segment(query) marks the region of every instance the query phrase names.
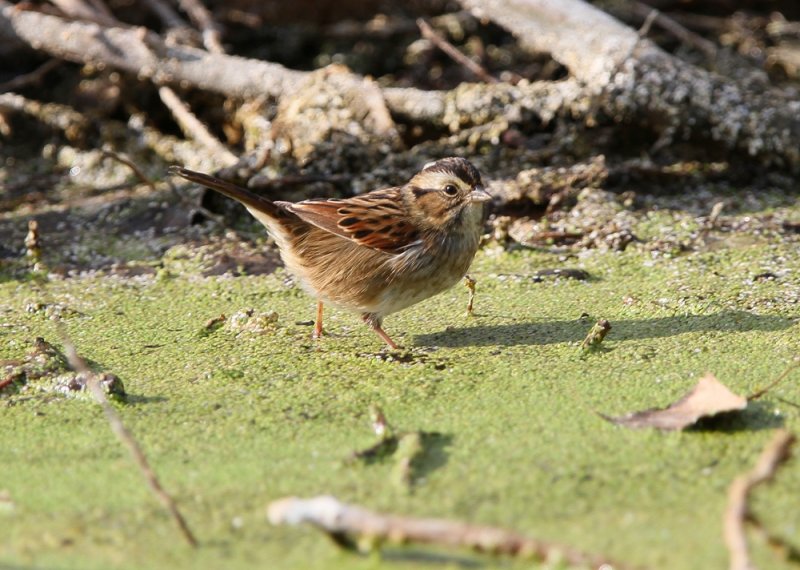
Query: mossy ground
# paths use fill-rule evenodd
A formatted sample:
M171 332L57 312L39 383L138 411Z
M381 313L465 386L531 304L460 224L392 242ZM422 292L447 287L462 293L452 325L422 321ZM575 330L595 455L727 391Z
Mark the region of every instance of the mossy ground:
M26 303L56 301L76 311L64 321L78 349L96 367L119 375L131 397L117 407L201 541L197 550L186 547L110 430L99 408L90 401L55 397L0 400L2 489L9 493L14 506L0 510L0 566L16 568L395 568L480 566L530 567L529 563L394 548L379 558L343 553L312 528L271 527L265 520L265 505L277 497L328 494L375 509L418 516L439 516L504 527L651 568L722 568L727 563L721 523L729 482L751 466L775 427L800 431L800 389L792 378L738 416L681 433L627 430L607 423L593 412L614 414L667 404L686 392L703 372L710 371L737 393L748 394L780 373L800 351L800 277L797 244L765 241L741 248L660 258L632 249L622 253L592 251L570 260L532 251L504 252L490 248L479 253L472 274L479 280L475 317L464 316L467 291L459 287L386 320L386 328L411 354L393 360L355 315L329 310L326 337L317 343L309 339L314 302L287 282L282 270L265 277L198 277L191 272L132 278L99 275L51 281L44 293L29 281L8 280L0 284L2 320L0 358L19 358L36 335L58 343L55 327L42 313L26 313ZM379 404L395 427L439 433L419 463L413 488L406 493L391 483L392 459L368 465L345 465L348 454L373 442L368 413L370 404ZM784 467L774 484L758 491L755 510L774 533L800 547L800 511L795 493L800 483L800 461ZM280 314L275 330L258 336L222 329L202 334L207 319L250 307ZM596 318L609 318L613 328L600 351L584 354L578 345ZM531 279L541 267L581 267L593 275L589 281ZM781 568L780 562L756 540L756 552L764 567ZM768 271L778 278L753 278Z

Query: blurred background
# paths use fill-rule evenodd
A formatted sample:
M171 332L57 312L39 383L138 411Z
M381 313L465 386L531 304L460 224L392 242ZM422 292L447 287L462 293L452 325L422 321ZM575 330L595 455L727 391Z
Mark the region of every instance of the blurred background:
M517 29L503 20L504 2L426 1L343 1L55 0L0 5L0 259L10 272L23 253L28 220L36 219L45 244L44 259L54 272L108 271L148 273L176 243L220 243L223 260L209 271L271 271L277 258L261 247L267 236L238 206L165 176L168 165L179 164L215 173L276 199L347 195L405 182L423 163L455 154L471 159L489 182L496 203L486 233L503 247L535 248L560 253L589 248L623 249L632 243L666 256L753 233L796 234L800 229L795 213L798 126L795 112L800 64L800 5L794 1L674 0L532 3ZM602 12L612 17L611 37L589 38L580 24L591 30ZM587 71L593 53L607 73L599 83ZM609 48L639 39L622 57L609 57ZM578 18L562 28L555 17L561 9ZM570 61L565 47L572 43L584 63ZM728 97L734 102L716 111L712 106ZM783 114L789 118L784 130L775 128Z

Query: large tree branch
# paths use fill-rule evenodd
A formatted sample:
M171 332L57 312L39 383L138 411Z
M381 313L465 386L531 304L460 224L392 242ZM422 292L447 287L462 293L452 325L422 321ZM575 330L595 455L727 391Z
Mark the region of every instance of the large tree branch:
M738 149L767 162L800 169L800 101L786 99L779 93L747 90L727 79L691 65L667 53L609 15L580 0L460 0L465 5L505 26L532 50L548 51L568 68L574 77L564 81L509 84L464 84L451 91L386 88L382 90L388 109L399 118L442 125L453 129L490 122L500 117L511 122L524 122L533 117L546 122L561 113L584 116L600 110L617 121L638 122L661 131L664 144L675 138L715 139L723 148ZM62 59L110 66L134 73L157 84L182 84L245 99L266 95L275 98L293 93L309 74L271 63L169 44L155 34L140 28L104 27L94 23L70 22L58 17L20 10L0 0L0 39L25 43ZM362 79L352 74L348 78L337 76L335 80L359 90Z
M689 64L665 52L648 40L640 39L636 32L597 8L581 0L459 0L465 7L496 22L511 31L523 45L534 51L549 52L553 58L566 66L574 77L581 82L589 93L597 94L597 106L619 121L639 121L663 130L666 141L674 137L712 138L728 148L742 150L767 162L777 163L796 169L800 168L800 101L788 99L778 92L753 89L746 90L732 81Z
M143 28L105 27L92 22L66 20L58 17L20 9L0 0L0 38L23 42L38 50L44 51L58 58L80 63L99 63L129 72L160 85L184 82L202 89L245 98L252 98L265 95L275 97L291 92L305 76L303 72L293 71L277 64L214 53L182 45L169 45L158 35Z
M77 62L106 65L133 73L156 84L184 84L234 97L249 99L261 96L277 98L293 93L308 77L309 73L292 70L274 63L215 53L180 45L169 45L158 35L142 28L104 27L94 23L77 21L71 22L58 17L19 9L0 0L0 39L24 43L61 59ZM410 88L390 88L382 90L387 104L394 114L416 121L422 121L455 127L489 122L500 115L513 119L524 113L530 113L548 120L566 107L578 112L578 106L588 104L576 82L569 80L557 83L545 82L495 85L465 84L452 91L426 91ZM359 77L351 76L353 85L358 88ZM335 81L342 81L342 76L337 74Z

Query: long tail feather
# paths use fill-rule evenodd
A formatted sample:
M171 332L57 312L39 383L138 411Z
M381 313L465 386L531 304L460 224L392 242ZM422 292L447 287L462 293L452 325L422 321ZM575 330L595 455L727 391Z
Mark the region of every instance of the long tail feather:
M250 208L274 216L278 214L279 208L273 202L254 193L246 189L216 177L184 168L179 166L171 166L168 170L169 174L176 175L214 190L239 202Z

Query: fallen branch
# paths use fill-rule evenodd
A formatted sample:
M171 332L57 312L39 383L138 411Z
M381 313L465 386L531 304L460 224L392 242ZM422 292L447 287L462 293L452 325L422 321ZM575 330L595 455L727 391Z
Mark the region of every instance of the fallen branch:
M655 23L668 32L683 43L692 47L703 53L706 58L712 61L716 58L717 52L717 48L715 44L683 26L682 24L672 18L653 8L637 0L629 0L630 7L635 14L641 18L648 19L652 16Z
M488 83L496 83L499 81L491 75L480 65L462 53L440 35L423 19L419 18L416 22L423 37L432 43L454 61L467 69L479 79Z
M589 565L596 568L608 564L616 570L621 570L629 567L612 561L608 557L587 554L572 548L547 542L524 536L516 532L488 526L476 526L456 521L441 519L424 519L377 513L358 506L343 503L331 496L320 496L309 499L290 497L279 499L269 505L267 511L269 521L273 524L292 524L308 523L329 535L340 545L353 548L359 538L368 539L374 544L384 541L397 544L418 543L467 548L478 552L542 560L560 559L571 565Z
M112 431L127 449L151 491L166 509L182 536L190 546L196 547L198 543L172 496L164 489L137 440L125 426L120 416L112 405L101 385L103 375L95 374L89 367L84 359L80 357L74 344L69 336L63 323L57 315L52 318L61 337L64 348L64 354L70 367L76 372L85 376L86 380L86 386L102 409ZM46 283L41 286L46 287Z
M2 93L0 97L0 112L6 110L24 113L33 117L45 125L63 131L69 142L78 142L83 140L91 126L91 122L87 117L68 106L55 103L44 103L24 97L14 93Z
M58 17L16 8L4 0L0 0L0 40L25 44L64 60L105 65L128 72L159 85L179 83L237 98L250 99L261 97L280 98L283 94L293 94L308 77L309 73L287 69L282 65L206 51L181 45L167 45L160 36L143 28L105 27L90 22L70 21ZM499 106L503 106L501 113L511 119L519 118L524 111L538 115L546 123L562 110L577 114L590 108L577 81L566 80L559 82L521 82L516 86L500 83L495 85L465 84L452 91L427 91L411 88L387 88L382 90L386 104L393 113L407 119L444 125L481 124L496 120ZM363 79L351 73L347 82L340 74L334 74L331 80L349 84L361 91Z
M216 53L226 53L221 43L219 27L206 7L198 0L179 0L179 5L189 16L192 21L201 31L203 40L203 44L209 52Z
M81 63L101 63L130 73L159 85L184 82L202 89L245 98L263 95L277 97L294 89L307 74L289 70L280 65L208 52L204 50L180 45L167 45L159 35L143 28L107 27L84 21L69 21L55 16L19 9L4 0L0 0L0 38L24 43L61 59Z
M460 0L464 6L501 24L517 36L524 47L549 54L568 68L574 78L556 82L477 84L464 84L451 91L426 91L410 88L386 88L381 91L392 114L403 118L448 126L454 129L471 124L483 124L502 116L514 122L522 119L524 113L537 115L544 123L560 113L590 117L602 111L616 121L638 122L661 131L661 140L667 142L676 136L710 138L726 148L735 148L768 162L800 169L800 103L775 92L747 93L732 81L696 67L669 54L601 10L579 0ZM275 64L166 43L158 34L139 28L105 27L95 23L70 22L58 17L19 9L0 0L0 40L24 43L62 59L109 66L133 73L158 85L180 83L230 96L247 99L263 96L276 98L293 93L308 74ZM350 73L347 82L338 74L336 80L359 89L362 79ZM786 101L785 105L775 104L775 98Z
M745 530L745 525L749 516L748 499L754 488L763 483L768 482L774 477L777 470L789 457L791 447L795 441L795 436L784 430L779 430L763 450L754 468L750 471L737 477L730 486L728 492L728 504L723 520L725 542L730 554L729 570L753 570L754 566L750 557Z
M765 386L759 389L747 396L747 400L750 401L758 399L770 391L776 386L783 382L787 378L791 372L800 367L800 357L795 357L794 362L790 364L787 368L772 381Z
M217 157L223 165L230 166L238 162L238 158L220 142L191 111L188 107L178 96L171 87L161 86L158 91L161 100L170 111L186 137L194 140L206 148L209 152Z
M730 149L738 149L767 162L800 169L800 101L776 91L747 92L730 80L696 67L669 54L608 14L582 0L458 0L462 5L481 17L488 18L512 32L523 46L535 52L550 53L554 59L566 66L600 110L618 121L639 122L660 130L665 141L679 134L683 138L709 138Z
M50 59L31 72L17 76L3 83L0 83L0 92L15 91L31 85L37 85L41 83L49 72L61 66L63 62L57 59Z
M92 372L86 363L78 354L75 346L67 335L61 322L57 320L62 338L65 354L71 367L77 372L84 374L87 378L87 387L102 409L113 432L128 450L149 488L166 509L175 523L184 539L194 548L198 545L197 541L171 495L164 489L137 441L123 423L121 418L109 401L107 395L100 385L98 375Z

